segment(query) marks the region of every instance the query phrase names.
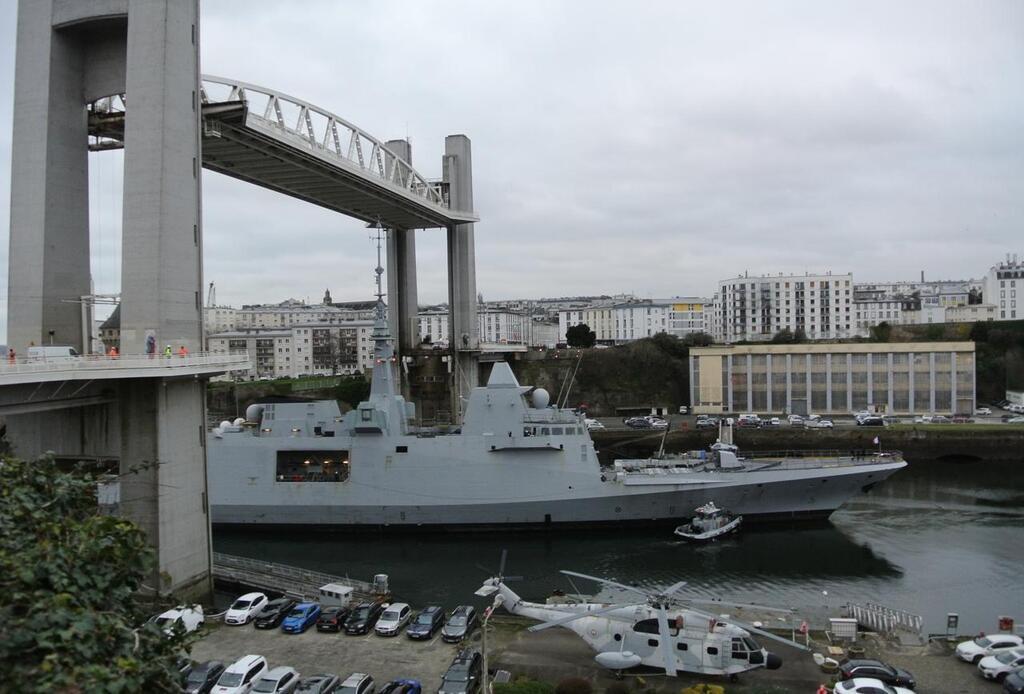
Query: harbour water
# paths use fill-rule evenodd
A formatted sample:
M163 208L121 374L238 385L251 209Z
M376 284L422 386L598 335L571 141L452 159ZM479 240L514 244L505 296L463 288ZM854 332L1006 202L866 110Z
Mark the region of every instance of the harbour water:
M377 573L388 573L394 592L415 606L438 602L449 608L470 600L486 574L478 565L496 569L502 548L509 549L506 573L524 576L513 587L525 597L542 598L555 589L576 592L557 570L566 569L654 587L685 579L695 595L794 607L836 607L847 602L873 602L923 615L925 632L943 632L946 612L959 612L961 633L993 629L998 615L1006 614L1024 622L1024 464L971 461L928 461L915 463L867 493L847 503L826 522L814 525L750 527L734 538L703 546L678 543L665 528L529 533L413 534L246 530L214 530L214 550L366 579ZM581 591L595 587L578 581Z

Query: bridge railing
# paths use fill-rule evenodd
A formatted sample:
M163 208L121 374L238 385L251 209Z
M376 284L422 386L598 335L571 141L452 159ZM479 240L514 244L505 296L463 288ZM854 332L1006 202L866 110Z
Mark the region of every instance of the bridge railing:
M341 117L302 100L257 85L205 74L202 79L202 99L204 103L240 101L248 104L250 117L254 117L267 127L277 131L294 145L304 147L340 160L349 166L354 165L367 174L403 189L408 193L440 207L449 208L449 200L441 183L428 180L374 137Z
M161 354L150 355L144 354L132 354L115 356L94 354L71 357L54 357L42 358L18 357L14 359L7 357L0 360L0 376L6 375L61 372L78 373L90 371L109 371L129 369L155 369L209 367L224 367L229 370L249 368L249 354L243 350L232 352L200 352L168 356Z

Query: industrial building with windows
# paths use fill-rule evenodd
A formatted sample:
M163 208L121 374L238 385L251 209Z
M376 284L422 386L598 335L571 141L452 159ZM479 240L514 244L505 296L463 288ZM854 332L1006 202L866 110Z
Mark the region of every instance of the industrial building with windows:
M886 414L974 413L975 407L975 346L973 342L930 342L926 343L825 343L774 345L762 344L705 347L690 349L690 397L694 413L845 414L864 410Z

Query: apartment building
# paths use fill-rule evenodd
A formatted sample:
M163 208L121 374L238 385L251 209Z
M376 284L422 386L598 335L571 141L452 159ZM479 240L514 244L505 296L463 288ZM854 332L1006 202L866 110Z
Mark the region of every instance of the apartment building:
M516 311L489 309L478 310L478 332L481 342L495 344L535 344L532 332L533 321L528 313ZM419 335L421 341L428 339L434 343L447 343L449 339L450 316L446 307L420 311L417 316Z
M712 307L713 318L705 320L705 324L715 332L711 333L717 342L766 341L781 330L803 331L809 339L832 339L852 336L856 331L853 313L853 273L839 274L828 273L821 275L742 276L720 281Z
M704 311L711 301L700 297L676 297L671 299L637 300L624 303L606 304L563 311L559 311L559 342L565 342L567 329L585 323L595 333L598 344L620 344L662 333L671 334L680 337L705 330Z
M997 313L995 320L1013 320L1024 319L1024 261L1019 260L1016 254L1007 254L1006 260L991 267L984 280L983 298L985 303L994 306Z
M865 410L888 414L974 413L975 407L975 346L973 342L934 342L930 343L831 343L768 345L762 344L718 346L690 349L690 399L695 413L842 414Z

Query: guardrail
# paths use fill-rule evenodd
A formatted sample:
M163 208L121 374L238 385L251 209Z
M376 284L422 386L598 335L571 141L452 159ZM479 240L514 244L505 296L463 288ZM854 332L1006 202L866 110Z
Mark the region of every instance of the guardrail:
M112 356L108 355L85 355L70 357L31 358L25 357L14 359L7 358L0 360L0 376L7 375L62 372L77 373L92 371L110 371L128 369L149 369L190 368L206 366L217 366L243 368L248 368L249 360L248 352L243 351L234 352L199 352L173 356L137 354Z
M213 570L215 578L255 588L280 592L298 598L318 599L320 587L332 583L338 583L352 587L357 600L368 600L374 596L374 584L363 581L277 563L215 552L213 552Z
M896 450L879 451L872 448L861 451L829 449L818 450L808 449L801 449L774 451L742 451L742 457L746 459L783 458L797 460L803 458L832 458L862 460L897 461L903 461L902 451Z
M857 620L858 624L877 632L887 634L894 634L898 631L902 631L920 635L922 630L923 620L921 616L901 610L890 608L872 603L865 603L864 605L852 604L848 606L850 616Z

